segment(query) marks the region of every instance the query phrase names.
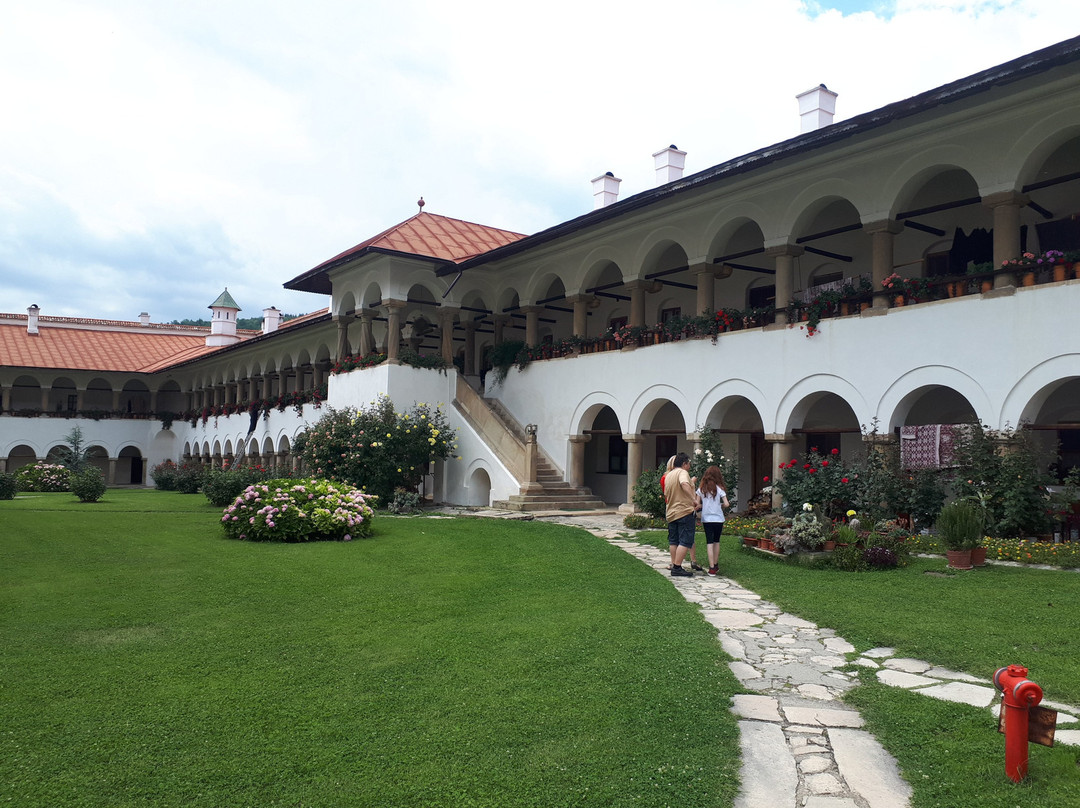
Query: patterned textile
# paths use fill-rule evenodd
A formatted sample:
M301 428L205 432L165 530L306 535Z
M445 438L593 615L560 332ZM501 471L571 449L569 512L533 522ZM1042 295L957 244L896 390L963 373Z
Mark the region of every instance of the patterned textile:
M940 424L934 425L905 426L901 428L900 450L902 467L910 470L947 468L956 466L956 451L959 443L970 427L965 424Z
M901 439L900 443L901 457L901 464L903 468L914 470L940 467L939 445L940 441L940 425L921 425L919 426L905 426L901 428Z

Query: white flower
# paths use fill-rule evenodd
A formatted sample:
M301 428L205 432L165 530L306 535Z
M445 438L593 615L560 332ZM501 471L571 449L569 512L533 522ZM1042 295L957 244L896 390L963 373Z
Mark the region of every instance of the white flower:
M809 512L813 510L813 506L809 503L804 503L802 507L804 511Z

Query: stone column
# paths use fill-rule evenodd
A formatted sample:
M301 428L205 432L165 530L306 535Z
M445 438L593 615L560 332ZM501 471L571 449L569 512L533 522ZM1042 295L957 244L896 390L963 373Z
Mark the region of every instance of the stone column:
M464 374L467 376L472 376L476 374L476 363L475 359L476 353L475 339L476 325L474 321L466 321L464 324L465 338L464 361Z
M289 379L291 373L291 369L282 369L278 375L278 395L283 396L288 393Z
M882 289L882 283L894 270L894 237L904 229L902 223L887 219L865 224L862 230L871 236L872 244L872 270L873 308L888 308L890 303L888 293Z
M312 363L312 386L314 390L319 390L323 387L325 370L323 363L319 362Z
M536 424L529 424L525 426L526 437L525 448L524 471L526 479L520 489L521 494L534 493L543 490L537 479L537 462L538 458L537 429Z
M499 344L505 340L504 331L509 319L506 315L498 314L493 315L494 339L494 344Z
M539 342L539 315L541 308L537 306L527 306L520 309L526 316L525 343L529 346L536 346Z
M568 439L571 445L570 482L571 487L584 488L585 464L585 446L591 439L591 435L571 435Z
M623 439L628 445L626 503L619 506L619 511L625 513L632 513L634 509L633 499L637 481L642 472L643 452L644 437L639 434L623 434Z
M440 355L443 360L448 363L452 363L454 354L453 347L453 331L455 319L460 310L446 307L439 309L438 315L440 332Z
M1014 191L1005 191L987 195L982 198L983 205L993 210L993 260L995 269L1000 268L1004 262L1020 256L1020 208L1028 203L1028 196ZM994 288L1015 285L1015 279L1007 273L998 273L994 279Z
M115 486L116 482L116 470L117 458L111 456L108 460L107 483L108 486Z
M789 322L788 314L778 310L788 306L794 292L794 259L803 254L804 248L789 244L766 248L765 255L775 259L775 283L777 312L775 322L779 324L785 324Z
M4 412L11 412L11 398L12 386L7 386L2 388L2 393L0 393L0 408Z
M630 291L630 315L628 324L633 327L645 326L645 304L646 282L639 280L634 280L626 284L626 288Z
M375 314L372 310L365 310L360 314L361 324L359 351L360 356L366 356L374 351L374 340L372 326Z
M700 315L715 311L715 284L717 265L710 262L703 262L688 267L696 279L696 314Z
M773 461L771 475L773 482L778 478L782 478L783 473L780 467L794 458L796 438L790 434L767 434L764 439L772 445ZM773 485L772 506L777 510L781 507L782 499L778 489Z
M40 408L42 412L49 412L49 402L51 387L47 387L43 386L41 389L41 406ZM114 406L114 409L119 408Z
M573 335L579 337L584 338L588 336L587 319L589 306L595 300L594 296L586 294L572 295L569 299L573 306Z
M348 329L354 315L350 314L337 315L332 318L337 326L337 341L335 358L339 361L346 356L350 354L351 348L348 337Z
M386 299L381 302L388 318L387 331L387 363L392 364L399 364L399 357L401 338L401 311L407 305L405 301L390 299Z

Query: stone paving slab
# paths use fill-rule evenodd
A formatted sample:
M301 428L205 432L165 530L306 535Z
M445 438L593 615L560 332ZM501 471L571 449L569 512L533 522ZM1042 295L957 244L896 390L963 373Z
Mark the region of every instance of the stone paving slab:
M833 729L829 733L835 759L841 775L851 789L863 797L869 808L907 808L912 792L908 783L901 778L896 763L871 734L860 730L846 729Z
M754 721L739 720L741 756L740 776L742 788L734 803L735 808L776 808L795 805L798 777L794 761L789 752L783 732L779 725Z
M995 700L997 693L995 689L956 681L920 689L918 692L942 700L963 703L978 707L988 707Z

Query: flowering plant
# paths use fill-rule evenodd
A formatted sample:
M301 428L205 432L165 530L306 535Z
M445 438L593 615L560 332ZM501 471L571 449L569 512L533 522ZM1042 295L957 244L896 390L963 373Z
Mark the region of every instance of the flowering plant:
M65 492L70 490L70 472L67 466L40 461L17 469L15 473L16 483L20 491L53 492Z
M910 278L904 278L894 272L882 280L882 289L896 295L903 295L917 302L921 298L925 299L928 288L927 279L918 277Z
M1042 253L1036 254L1029 252L1024 252L1019 258L1004 260L1001 266L1004 268L1037 268L1045 266L1051 266L1064 261L1065 255L1062 251L1056 250L1048 250Z
M352 486L323 480L272 480L250 486L224 511L221 521L227 537L255 541L275 541L296 542L318 540L348 540L370 536L374 513L368 501L370 497Z

